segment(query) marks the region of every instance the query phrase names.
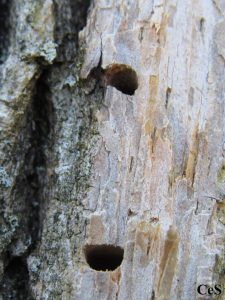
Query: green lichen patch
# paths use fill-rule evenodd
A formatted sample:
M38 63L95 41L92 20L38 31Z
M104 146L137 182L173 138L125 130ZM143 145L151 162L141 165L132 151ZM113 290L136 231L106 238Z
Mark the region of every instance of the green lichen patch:
M5 169L5 168L0 166L0 185L7 188L10 187L11 187L12 183L12 179L10 177L7 173Z
M223 202L221 202L217 204L217 217L220 222L224 225L225 225L225 203Z
M0 229L1 227L0 236L0 253L4 251L6 246L10 243L11 240L15 233L18 226L19 220L18 222L18 217L13 214L4 214L4 216L0 216Z
M225 182L225 163L220 169L218 173L217 179L219 183Z
M54 59L56 58L56 50L57 44L56 44L51 41L49 41L44 44L40 50L40 54L48 64L52 64Z

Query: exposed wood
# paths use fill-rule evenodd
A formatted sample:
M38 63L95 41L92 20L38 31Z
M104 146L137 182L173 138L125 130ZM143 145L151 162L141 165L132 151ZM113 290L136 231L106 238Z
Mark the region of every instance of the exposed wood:
M225 257L225 199L225 117L224 113L225 65L225 3L221 0L150 1L138 0L96 0L91 2L83 0L8 1L0 0L0 20L4 29L10 24L8 31L0 30L0 85L0 229L0 274L1 278L0 299L31 299L40 300L55 299L95 300L111 299L130 300L177 299L187 300L200 298L196 290L200 284L211 286L224 283ZM10 11L7 15L1 13L1 7Z

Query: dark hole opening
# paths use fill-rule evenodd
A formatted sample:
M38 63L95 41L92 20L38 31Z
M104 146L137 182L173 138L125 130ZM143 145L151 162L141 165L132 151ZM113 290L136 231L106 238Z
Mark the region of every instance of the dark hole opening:
M168 87L166 93L166 101L165 106L167 109L169 100L171 94L171 90L172 91L170 87Z
M92 269L99 271L112 271L116 269L121 264L123 259L124 251L121 247L117 246L109 245L86 245L84 249L85 257L87 262Z
M125 94L130 95L134 95L135 91L138 87L138 80L136 72L129 66L124 64L112 64L105 69L104 74L106 85L109 85L114 87L118 90Z
M201 18L199 24L199 28L202 33L204 31L205 23L205 19L203 18Z

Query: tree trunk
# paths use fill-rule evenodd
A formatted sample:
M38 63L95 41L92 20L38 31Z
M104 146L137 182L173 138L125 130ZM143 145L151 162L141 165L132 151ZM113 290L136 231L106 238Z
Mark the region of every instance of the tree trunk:
M225 255L225 135L224 89L225 66L225 2L221 0L189 0L183 1L163 0L92 0L44 0L32 1L0 0L0 161L0 258L0 299L75 300L103 299L140 300L210 299L219 292L214 284L224 285ZM225 299L222 293L216 299Z

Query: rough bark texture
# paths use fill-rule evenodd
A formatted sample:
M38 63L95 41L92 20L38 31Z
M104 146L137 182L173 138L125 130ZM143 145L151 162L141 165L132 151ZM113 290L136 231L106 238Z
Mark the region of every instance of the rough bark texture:
M197 285L204 284L224 283L225 257L225 117L224 81L225 75L225 2L221 0L187 0L183 1L143 0L43 0L0 0L0 247L0 299L71 300L105 299L135 300L198 299Z

